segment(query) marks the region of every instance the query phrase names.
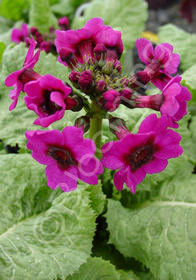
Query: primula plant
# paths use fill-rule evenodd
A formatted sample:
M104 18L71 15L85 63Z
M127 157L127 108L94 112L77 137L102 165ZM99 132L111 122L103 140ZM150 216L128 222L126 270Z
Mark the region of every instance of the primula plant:
M175 45L171 44L170 39L154 44L150 41L140 37L146 18L146 2L132 0L113 3L112 1L93 1L86 5L81 17L73 16L77 5L69 3L70 9L62 15L62 9L68 1L55 2L50 5L47 0L32 1L29 16L29 25L24 22L2 34L1 88L0 101L2 120L0 120L0 159L1 163L0 188L0 197L2 213L0 243L1 243L0 274L2 280L15 279L75 280L79 279L164 280L193 279L196 274L195 219L196 199L195 186L195 135L194 97L196 86L191 74L195 67L194 62L185 69L186 57L182 54L182 62ZM128 71L131 64L128 53L135 44L141 64ZM112 25L114 13L122 10L122 14ZM41 11L39 7L45 7L46 15ZM180 76L180 68L187 71ZM134 30L133 19L138 26ZM130 35L128 29L130 23Z

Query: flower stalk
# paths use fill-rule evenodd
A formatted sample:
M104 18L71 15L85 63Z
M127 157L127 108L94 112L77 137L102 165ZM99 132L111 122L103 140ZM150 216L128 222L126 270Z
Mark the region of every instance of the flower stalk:
M100 149L101 147L102 129L102 123L103 115L101 111L102 111L100 107L97 104L95 100L93 100L91 104L91 109L92 117L90 121L90 123L89 138L91 139L95 142L96 146L96 152L95 154L99 160L101 157L101 153Z

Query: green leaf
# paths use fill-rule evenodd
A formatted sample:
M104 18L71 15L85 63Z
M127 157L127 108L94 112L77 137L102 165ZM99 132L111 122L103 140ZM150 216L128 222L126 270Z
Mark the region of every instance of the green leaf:
M86 22L90 19L94 17L101 17L103 20L105 25L108 25L117 30L121 31L122 35L123 44L125 49L129 49L132 48L136 40L140 35L140 34L144 29L144 25L147 18L147 5L145 1L141 0L120 0L122 1L114 0L108 0L104 1L100 0L95 0L91 2L91 5L87 6L84 12L84 17L79 17L74 19L73 25L73 29L82 28Z
M25 10L29 9L29 6L30 0L16 0L12 1L8 0L2 0L0 3L0 16L4 17L8 19L16 21L21 19L25 16L24 15Z
M10 44L5 50L3 54L2 61L2 74L3 76L7 76L15 71L20 70L23 66L28 49L26 47L24 43L21 43L17 45L13 44Z
M181 59L181 63L180 65L183 70L185 70L192 66L196 63L196 47L195 49L196 41L196 35L194 34L190 34L172 24L167 24L159 29L159 43L163 43L166 42L172 44L174 47L174 52L179 54Z
M95 211L96 216L99 216L103 211L105 207L106 203L106 197L102 190L102 185L100 181L99 182L98 184L94 186L95 185L89 185L87 188L85 183L84 185L85 187L85 190L89 192L89 196L91 204L92 209Z
M69 68L64 66L64 65L57 61L57 57L51 54L46 54L46 53L42 51L40 54L39 60L36 65L35 64L34 70L40 74L43 75L49 74L54 76L59 79L61 79L65 82L70 82L68 78L69 72Z
M49 1L47 0L32 0L32 2L30 12L30 26L38 27L39 29L42 33L47 32L49 32L49 27L53 26L57 27L57 20L52 13L50 9Z
M196 62L195 64L186 70L182 75L182 80L181 84L186 87L188 88L192 95L192 98L190 102L189 100L189 104L196 106L196 81L195 77L196 69Z
M0 155L0 164L1 168L0 179L0 207L1 211L0 224L0 277L2 280L19 279L37 279L41 280L62 278L62 280L79 269L80 265L85 263L91 252L92 241L95 229L95 217L93 211L89 205L88 192L81 192L80 188L73 192L67 193L63 193L58 190L54 191L47 187L44 172L44 167L32 159L30 155Z
M110 233L110 243L113 243L118 250L126 257L133 257L142 262L149 268L154 275L156 279L164 280L173 279L182 279L186 280L193 279L196 274L196 244L195 242L196 238L194 224L195 226L196 204L196 191L195 187L196 181L196 176L193 174L190 180L177 180L175 177L174 180L165 182L161 189L160 195L154 200L147 200L146 202L136 205L134 209L126 209L117 201L109 200L108 209L106 216Z
M60 2L55 4L56 5L51 6L51 8L52 12L53 12L59 15L63 16L67 16L73 13L74 12L74 8L72 4L72 1L70 0L60 0L62 1L58 1Z
M25 131L29 130L33 130L40 129L40 127L33 125L34 120L38 117L37 116L33 111L28 110L24 104L24 102L21 97L20 100L16 108L10 112L9 110L9 106L12 102L6 103L2 102L2 105L0 102L0 107L2 108L0 111L0 138L7 146L8 144L13 145L18 144L20 148L27 149L26 146L27 141L25 135Z
M65 280L78 280L85 279L96 280L100 279L117 280L136 280L136 278L128 278L128 277L125 272L118 272L112 264L108 261L102 260L104 259L94 257L90 257L87 261L87 263L83 264L78 271L71 276L67 277L67 279Z
M6 18L0 17L0 34L7 32L10 28L8 20L4 19Z
M4 43L0 42L0 64L2 60L3 53L6 47Z

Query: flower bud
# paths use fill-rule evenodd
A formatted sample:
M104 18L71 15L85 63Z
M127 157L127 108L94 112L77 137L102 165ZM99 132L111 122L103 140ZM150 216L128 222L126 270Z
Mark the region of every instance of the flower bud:
M74 54L71 49L63 47L64 48L61 48L59 52L60 58L63 62L64 62L72 69L76 66L78 61L77 60L76 56Z
M148 108L155 109L153 110L159 111L161 106L163 102L163 100L164 98L162 94L154 94L156 95L146 96L140 96L135 99L136 105L135 107L142 108Z
M147 84L150 80L150 79L146 71L144 70L145 71L140 71L138 72L129 79L129 86L132 88L137 88L142 87Z
M111 62L109 61L103 66L102 71L103 73L108 75L112 73L113 72L113 68Z
M104 45L102 44L97 44L95 48L93 50L95 58L96 56L97 61L102 60L103 62L106 58L106 51L107 51Z
M112 133L116 135L116 136L119 140L121 139L129 133L130 133L128 129L125 124L125 121L124 120L120 118L113 117L109 119L109 127Z
M82 98L77 95L75 95L69 96L71 95L67 96L65 100L66 102L66 107L67 105L66 109L69 109L75 112L78 111L80 111L83 107L83 102Z
M113 64L113 68L117 70L119 72L121 72L122 68L122 66L120 62L121 61L115 60Z
M80 73L75 71L71 71L71 73L69 75L69 79L74 86L75 88L79 89L80 87L79 83Z
M104 108L108 111L112 112L116 110L118 107L120 103L120 93L115 90L111 89L112 90L109 90L105 92L104 92L103 96L103 100Z
M90 127L90 118L87 116L82 116L78 118L75 120L74 126L78 128L81 128L82 129L84 133L88 131Z
M45 41L42 41L40 45L40 49L46 51L44 52L49 53L51 51L52 43L53 42L47 41L49 42Z
M95 92L98 94L100 94L104 92L105 90L106 92L107 87L106 82L104 80L100 80L96 83L95 88Z
M92 87L93 83L92 71L90 70L87 70L83 71L80 75L79 82L78 80L80 87L80 89L87 94L91 92Z
M60 30L65 31L69 29L69 21L67 17L61 17L60 19L59 17L58 24L60 28Z
M132 92L130 88L125 88L120 92L120 96L121 104L122 104L129 108L135 108L135 101L131 100L132 96Z

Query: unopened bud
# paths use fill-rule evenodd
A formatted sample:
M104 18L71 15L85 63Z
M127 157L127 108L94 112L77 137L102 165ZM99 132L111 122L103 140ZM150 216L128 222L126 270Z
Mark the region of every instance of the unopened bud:
M119 140L123 138L125 136L130 133L128 129L125 124L125 121L124 120L120 118L113 117L109 119L109 127L112 133L116 135L116 136Z
M107 51L104 45L102 44L97 44L95 48L93 50L95 58L96 56L97 61L102 60L104 61L106 58L106 51Z
M63 47L63 48L60 49L59 54L62 61L65 62L72 70L77 64L77 59L75 55L74 54L71 49Z
M164 99L163 95L161 94L154 94L156 95L146 96L140 96L135 99L136 105L135 107L142 108L148 108L155 109L153 110L159 111Z
M113 72L113 68L111 62L109 61L103 66L102 71L103 73L108 75L112 73Z
M118 107L120 103L120 93L115 90L111 89L112 90L109 90L105 92L104 92L103 96L104 108L108 111L112 112L116 110Z
M80 75L79 82L78 80L80 87L80 88L83 92L87 93L87 94L91 92L91 90L93 82L92 71L90 70L87 70L83 71Z
M140 71L138 72L129 79L129 86L132 88L138 88L142 87L147 84L150 80L150 79L146 71Z
M113 64L113 68L117 70L119 72L121 72L122 68L122 66L120 62L121 61L115 60Z
M78 128L81 128L84 132L84 133L88 131L90 127L90 118L87 116L82 116L80 117L75 120L74 126Z
M58 24L60 26L60 30L64 31L63 30L65 31L69 29L69 21L67 17L61 17L60 19L59 17Z
M40 45L40 49L46 51L44 52L49 53L51 51L52 43L53 42L47 41L49 42L45 41L42 41Z
M100 80L96 83L95 88L95 92L98 94L100 94L104 92L105 90L106 92L107 87L106 82L104 80Z
M73 95L71 96L67 96L65 100L67 105L67 106L66 110L68 108L73 111L76 112L76 111L80 111L83 107L83 102L82 98L77 95Z
M71 73L69 75L69 80L71 81L75 88L79 89L80 87L79 83L80 73L75 71L71 71Z

